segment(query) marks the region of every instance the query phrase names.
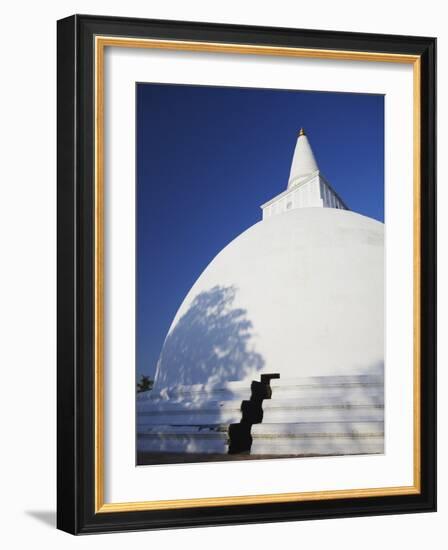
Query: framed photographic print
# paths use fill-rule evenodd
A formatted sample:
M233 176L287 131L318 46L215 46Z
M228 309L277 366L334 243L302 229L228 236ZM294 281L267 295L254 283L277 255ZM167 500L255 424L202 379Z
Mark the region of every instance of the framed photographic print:
M435 38L428 38L75 15L58 22L58 528L74 534L130 530L432 511L436 510L435 411L436 258L435 253Z

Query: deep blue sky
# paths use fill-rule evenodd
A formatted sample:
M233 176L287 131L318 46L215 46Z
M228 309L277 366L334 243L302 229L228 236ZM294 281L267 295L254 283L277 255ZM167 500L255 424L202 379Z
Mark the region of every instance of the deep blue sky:
M260 205L284 190L287 184L292 156L300 126L304 127L321 171L352 211L384 221L384 101L381 95L171 85L143 83L137 85L137 348L137 374L153 375L163 342L172 320L185 295L205 267L222 248L243 231L261 219Z

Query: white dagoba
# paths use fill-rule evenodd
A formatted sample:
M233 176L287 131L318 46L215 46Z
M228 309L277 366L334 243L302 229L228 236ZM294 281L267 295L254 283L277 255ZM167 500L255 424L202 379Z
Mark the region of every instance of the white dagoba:
M297 140L286 190L262 205L263 219L236 238L213 259L189 291L173 320L158 361L153 391L139 397L139 449L148 451L175 450L185 452L227 452L229 443L229 424L241 422L241 400L251 398L251 381L273 374L280 378L270 381L269 397L263 401L262 421L256 420L251 427L251 453L313 455L376 453L383 451L384 271L384 227L382 223L350 211L321 173L305 132L301 130Z

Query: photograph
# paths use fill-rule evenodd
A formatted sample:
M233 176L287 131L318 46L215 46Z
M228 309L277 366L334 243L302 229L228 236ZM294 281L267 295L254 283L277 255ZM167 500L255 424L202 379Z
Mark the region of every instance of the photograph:
M385 361L384 95L380 94L136 82L136 179L135 183L136 239L136 337L136 466L147 465L265 459L388 454L383 441L388 414L384 407L384 374L390 366Z
M439 437L448 408L442 387L448 383L448 358L448 293L438 281L448 280L448 217L436 213L448 200L448 185L436 185L448 178L442 97L448 96L448 29L443 2L401 3L380 0L367 7L354 0L299 2L212 2L203 0L22 2L4 3L0 129L5 135L2 161L0 307L2 318L2 536L4 549L121 550L126 546L172 550L280 550L280 545L342 550L435 549L446 546L448 477L438 465L448 463L448 437Z
M57 528L72 534L101 533L428 512L436 510L436 79L436 38L420 35L356 32L311 28L74 14L57 22L57 212L57 352Z

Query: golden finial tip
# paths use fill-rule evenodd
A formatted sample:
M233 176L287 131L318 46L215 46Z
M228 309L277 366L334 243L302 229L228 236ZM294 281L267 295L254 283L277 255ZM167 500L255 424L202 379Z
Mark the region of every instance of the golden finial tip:
M304 128L301 128L299 133L299 137L302 136L306 135L305 132Z

